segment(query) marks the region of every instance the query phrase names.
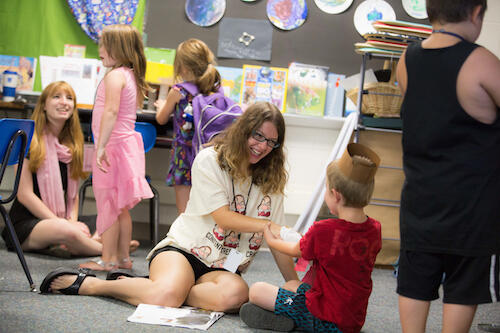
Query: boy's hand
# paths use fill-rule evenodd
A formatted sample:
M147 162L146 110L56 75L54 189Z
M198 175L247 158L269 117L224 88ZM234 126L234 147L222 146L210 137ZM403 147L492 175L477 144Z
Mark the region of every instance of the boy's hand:
M271 230L271 226L272 226L271 222L268 222L264 228L264 237L266 241L269 245L279 238L275 236L275 235Z

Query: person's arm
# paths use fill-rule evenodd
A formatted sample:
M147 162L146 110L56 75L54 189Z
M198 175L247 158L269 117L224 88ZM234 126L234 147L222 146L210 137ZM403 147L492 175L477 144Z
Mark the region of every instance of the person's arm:
M120 100L121 92L125 84L125 77L120 71L112 70L104 77L105 91L105 96L104 109L101 120L100 127L100 131L98 139L96 155L97 163L97 167L104 172L108 172L104 165L105 162L109 167L109 163L105 149L110 137L117 118L120 105Z
M289 256L294 257L301 257L300 242L288 242L281 239L276 236L271 230L269 223L264 229L264 237L270 248Z
M37 218L42 219L58 218L45 204L34 192L33 187L33 183L32 174L29 168L29 160L25 158L22 167L17 197L18 201L23 205ZM14 167L17 168L17 165Z
M225 205L217 209L210 214L218 226L224 229L228 229L233 230L239 232L250 233L259 232L263 232L266 225L268 222L270 225L270 227L273 233L279 234L281 226L271 221L263 219L255 218L243 215L236 212L230 210L229 206Z
M158 112L156 114L156 121L161 125L166 124L170 116L175 109L175 107L179 102L182 98L182 95L177 87L173 87L169 90L166 101L161 100L157 100L154 104L157 108Z
M406 58L406 49L401 56L399 61L398 62L396 70L396 78L398 85L399 89L404 97L406 91L407 85L407 74L405 58Z
M500 59L491 52L485 48L481 47L476 50L477 54L475 57L471 57L474 62L470 67L474 68L479 76L479 81L480 85L491 99L492 101L493 107L500 108Z

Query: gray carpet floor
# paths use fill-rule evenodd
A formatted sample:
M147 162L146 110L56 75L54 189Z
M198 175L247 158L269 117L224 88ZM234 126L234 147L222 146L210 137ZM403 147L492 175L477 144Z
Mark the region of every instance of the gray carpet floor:
M29 291L28 283L16 254L5 249L4 243L0 239L0 332L162 332L166 330L176 332L190 331L186 329L127 322L127 317L134 313L135 307L110 298L98 297L55 295L43 295ZM362 333L386 332L401 332L397 306L397 296L395 292L396 282L391 269L376 268L373 273L374 288L370 299L366 321ZM47 273L58 267L75 267L86 259L61 259L39 254L27 253L26 258L33 278L38 288ZM249 285L260 280L279 285L283 283L281 276L269 252L261 251L247 273L243 276ZM214 332L255 332L242 323L237 315L225 315L208 330ZM479 306L471 332L481 332L477 327L477 323L488 322L500 323L500 303ZM441 312L441 302L438 300L432 304L427 328L427 332L440 332ZM135 273L147 274L147 265L145 258L149 248L141 247L133 255ZM104 273L97 276L104 277Z

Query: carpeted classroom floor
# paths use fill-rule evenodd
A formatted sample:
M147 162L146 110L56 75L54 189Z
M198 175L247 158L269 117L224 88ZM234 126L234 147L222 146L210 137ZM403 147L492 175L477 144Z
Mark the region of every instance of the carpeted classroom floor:
M0 239L0 331L5 333L14 332L162 332L166 330L174 332L187 332L187 329L127 322L127 318L135 311L134 306L110 298L98 297L55 295L43 295L29 291L28 283L16 254L6 250L4 242ZM391 269L376 268L373 273L374 288L371 296L365 325L362 332L367 333L401 332L397 307L396 280ZM33 278L38 288L47 273L58 267L75 267L86 259L81 258L62 259L40 254L27 253L26 258ZM243 277L249 285L261 280L280 285L283 281L269 251L262 251L257 254L255 261ZM208 330L214 332L257 332L247 327L235 314L226 314ZM478 329L478 323L491 322L500 323L500 303L479 306L471 332L483 332ZM427 332L440 332L441 312L441 302L438 300L432 304L427 328ZM147 263L144 259L150 248L142 245L133 255L135 274L147 274ZM97 276L104 277L102 272Z

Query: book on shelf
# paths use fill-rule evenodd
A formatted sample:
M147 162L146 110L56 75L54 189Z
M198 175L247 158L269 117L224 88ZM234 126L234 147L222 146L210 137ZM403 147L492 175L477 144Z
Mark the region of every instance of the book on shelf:
M216 66L217 69L221 76L221 81L222 79L221 85L224 91L224 94L236 102L236 103L240 103L243 70L242 68L228 67L220 66Z
M305 64L292 62L288 69L288 79L286 105L285 112L292 114L320 116L324 115L328 81L328 67Z

